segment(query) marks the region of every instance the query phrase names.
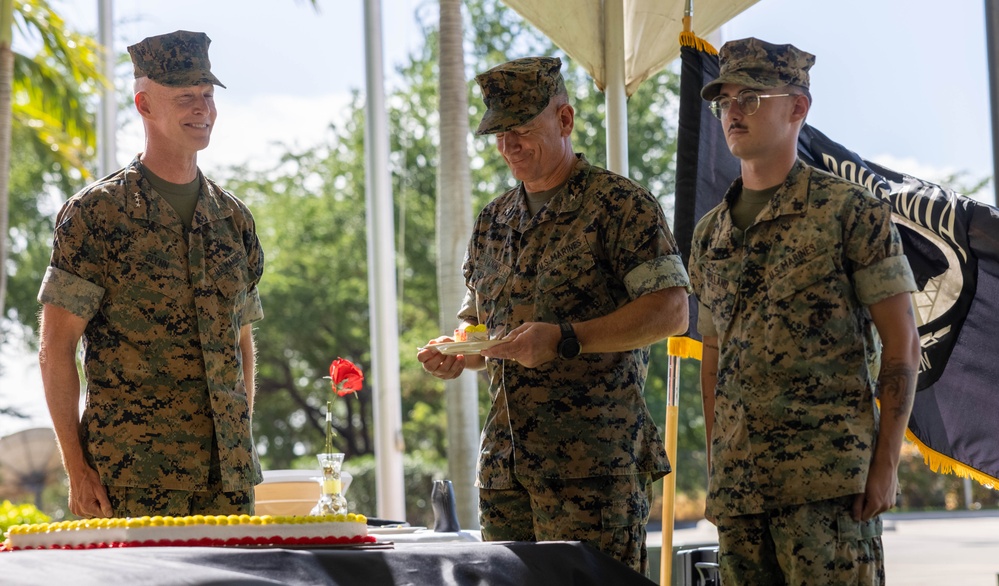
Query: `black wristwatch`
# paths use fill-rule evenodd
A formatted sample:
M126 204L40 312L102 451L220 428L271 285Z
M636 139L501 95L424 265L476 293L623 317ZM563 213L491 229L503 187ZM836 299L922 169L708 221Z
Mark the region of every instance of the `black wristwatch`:
M558 356L563 359L571 359L577 357L581 352L581 345L571 325L566 322L560 323L561 335L561 339L558 344L557 348Z

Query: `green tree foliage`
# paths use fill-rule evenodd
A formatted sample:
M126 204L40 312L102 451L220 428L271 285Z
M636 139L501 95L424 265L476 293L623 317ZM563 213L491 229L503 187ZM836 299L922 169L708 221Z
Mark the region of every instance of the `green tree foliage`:
M359 110L355 110L354 117L332 147L286 156L279 171L270 176L238 172L247 179L229 181L227 185L253 208L266 258L266 277L261 286L266 318L257 327L258 364L255 431L261 450L273 467L287 467L298 455L318 453L322 445L325 404L332 394L329 382L323 379L332 360L341 355L366 370L370 363L368 338L368 302L366 280L363 149ZM334 399L335 446L349 456L371 452L371 394L368 386L357 395Z
M2 327L21 328L28 343L32 342L38 307L36 295L50 257L55 213L64 198L83 185L83 179L77 174L64 173L62 168L53 165L48 149L30 139L30 129L16 125L13 129L10 186L10 228L8 236L9 253L8 262L9 276L6 307L10 320Z
M49 258L54 215L60 201L80 187L90 174L95 140L93 107L86 100L100 89L101 78L96 69L97 45L93 40L71 30L46 0L15 0L13 26L26 45L38 47L29 54L22 52L13 55L12 120L7 208L9 228L1 237L6 239L3 265L7 278L4 298L1 304L0 341L4 343L13 338L32 344L37 306L35 296ZM20 336L8 336L13 330L20 330Z
M15 54L14 68L13 107L14 125L32 128L30 133L22 138L36 142L37 146L50 152L45 156L61 170L74 175L89 176L88 163L94 155L96 138L93 109L88 99L102 89L104 79L98 68L99 45L94 39L72 30L47 0L14 0L14 26L27 43L39 46L33 54Z
M441 478L442 464L434 460L411 454L405 454L403 458L406 507L407 515L405 521L414 526L433 527L434 517L430 502L433 480ZM354 478L346 495L349 510L372 513L377 510L376 493L376 462L373 456L369 455L352 459L345 464L345 469L352 473Z
M344 123L332 128L330 144L301 154L288 154L278 169L257 175L240 169L226 185L246 200L254 211L266 259L266 273L261 288L266 317L257 327L258 365L255 431L265 464L273 468L290 467L299 456L315 454L321 446L325 402L330 396L329 382L322 379L332 359L341 355L369 371L371 366L366 261L363 126L363 103L357 98ZM424 376L415 359L415 349L433 334L436 308L433 256L433 172L428 155L434 150L427 137L410 131L416 127L427 128L432 106L413 107L392 98L392 127L410 129L393 133L392 156L394 191L399 217L399 296L404 428L408 453L424 451L439 459L444 452L443 411L437 386ZM334 399L335 446L349 457L373 453L372 392L370 376L362 391L353 396Z
M0 12L0 102L3 106L0 116L0 158L3 167L0 171L0 318L11 317L14 324L27 321L24 315L11 315L6 311L8 282L13 279L18 259L11 259L19 244L23 249L28 244L15 240L22 235L8 227L17 226L10 210L19 204L12 182L18 151L30 145L46 164L49 175L48 185L69 186L58 178L81 178L89 175L86 162L94 153L94 119L87 100L105 83L96 66L97 44L91 39L71 30L46 0L10 0ZM11 40L15 29L23 40L38 47L32 54L11 53ZM30 275L30 271L22 271L22 279ZM0 327L9 327L4 320Z

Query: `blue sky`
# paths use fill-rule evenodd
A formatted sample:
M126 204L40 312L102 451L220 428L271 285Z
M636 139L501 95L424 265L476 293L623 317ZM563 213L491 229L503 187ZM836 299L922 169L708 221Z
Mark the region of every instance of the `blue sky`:
M812 71L813 108L809 120L812 125L864 157L929 180L939 180L952 173L964 171L974 180L993 174L983 1L964 0L945 3L935 0L762 0L721 29L724 40L753 36L780 43L789 42L818 56ZM322 141L328 121L335 119L349 99L350 91L364 87L363 0L319 0L319 14L304 0L115 0L116 51L147 36L183 29L207 32L213 41L210 53L215 74L229 87L216 92L220 113L211 145L198 159L205 171L227 164L268 161L282 151L275 142L306 148ZM49 425L34 357L8 354L0 355L6 373L0 379L0 403L22 407L34 416L27 422L0 418L0 436L32 425ZM415 21L416 11L435 19L435 0L383 0L386 72L422 43ZM97 0L50 0L75 30L96 31ZM134 124L119 136L119 165L124 163L142 148L139 131ZM694 32L707 36L697 25L695 0ZM991 190L981 198L993 202Z

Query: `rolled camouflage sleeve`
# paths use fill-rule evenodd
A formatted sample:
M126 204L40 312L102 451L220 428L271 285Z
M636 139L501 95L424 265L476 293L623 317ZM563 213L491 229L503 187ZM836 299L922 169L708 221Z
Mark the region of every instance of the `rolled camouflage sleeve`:
M863 199L857 214L851 217L847 234L846 248L847 256L858 265L852 276L857 296L862 304L869 306L900 293L916 291L917 287L911 268L904 254L900 234L891 219L890 207L869 195Z
M255 221L249 210L241 205L244 214L248 221L248 225L243 235L244 243L246 250L248 269L251 279L250 285L245 302L240 313L240 323L245 325L264 319L264 314L258 286L264 272L265 256L256 231Z
M242 310L240 317L240 323L244 325L256 322L262 320L264 316L261 300L259 294L258 288L254 286L247 296L247 300Z
M628 273L625 277L624 281L631 298L635 299L645 294L673 287L682 287L690 293L690 282L679 255L667 255L643 263Z
M68 272L53 266L49 266L46 271L37 298L40 303L55 305L85 320L89 321L98 311L105 289Z
M456 317L459 323L466 322L475 324L479 324L479 318L477 310L477 301L474 289L469 285L474 268L474 249L479 220L477 220L474 232L464 255L461 269L466 285L464 296L460 307Z
M702 336L718 337L718 332L712 319L710 309L702 303L698 303L698 311L696 324L697 330Z
M629 190L618 189L617 193L628 192L621 205L622 218L616 237L610 239L608 245L613 263L631 298L635 299L647 293L673 287L683 287L690 292L690 282L680 256L678 247L670 231L660 204L647 190L628 181Z
M853 277L858 298L862 304L869 306L900 293L912 292L918 290L908 260L903 256L893 256L856 272Z
M104 265L100 243L107 239L102 233L96 230L87 219L80 203L71 199L60 211L54 236L52 257L40 287L37 298L40 303L58 306L88 321L96 314L100 307L105 291L102 279Z
M475 324L479 323L479 318L477 314L475 294L472 289L466 289L462 304L457 315L458 322L467 322Z

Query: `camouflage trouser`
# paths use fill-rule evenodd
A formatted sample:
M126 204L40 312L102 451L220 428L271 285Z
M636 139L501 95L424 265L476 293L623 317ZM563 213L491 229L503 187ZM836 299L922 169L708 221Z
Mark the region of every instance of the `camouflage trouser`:
M509 489L480 489L480 519L482 536L484 541L584 541L645 575L649 574L646 544L646 526L650 510L648 494L651 487L650 474L637 475L568 479L539 479L517 476L514 480L514 487Z
M885 580L882 541L882 521L879 516L866 522L853 521L850 512L854 497L849 496L795 506L785 507L761 514L736 516L719 516L717 520L720 549L719 561L722 585L726 586L753 585L789 586L820 585L824 586L849 585L881 586Z
M169 516L254 514L254 488L242 491L228 492L223 490L217 455L213 450L207 489L203 491L190 491L144 487L106 486L108 497L115 517Z

